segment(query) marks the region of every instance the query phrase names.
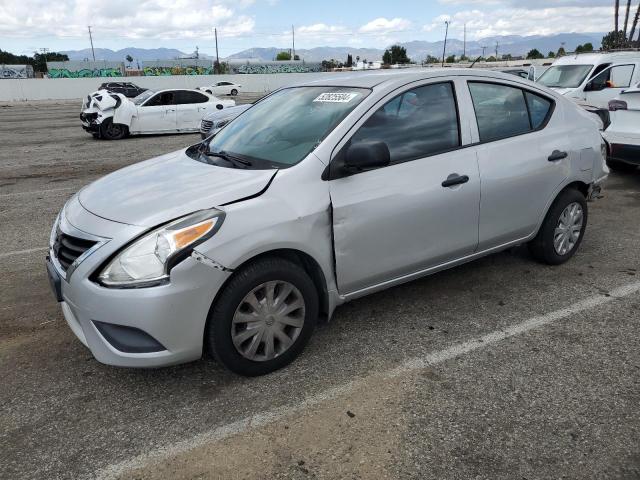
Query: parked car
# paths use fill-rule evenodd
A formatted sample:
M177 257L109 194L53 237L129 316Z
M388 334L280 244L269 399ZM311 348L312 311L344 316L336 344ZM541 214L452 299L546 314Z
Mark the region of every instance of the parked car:
M244 375L263 375L286 365L301 353L319 318L330 318L336 307L344 302L521 244L528 244L535 259L552 265L563 264L576 253L585 234L588 216L587 200L598 192L607 174L604 143L595 118L558 93L513 75L468 69L435 69L428 71L342 76L279 90L263 98L212 137L193 146L127 167L88 185L66 203L52 228L47 266L53 288L69 326L100 362L127 367L154 367L196 360L207 350L225 367Z
M624 91L617 97L609 102L610 124L604 132L604 138L608 142L609 150L608 164L612 169L626 172L635 171L640 164L640 83L634 87Z
M203 139L216 132L226 125L242 113L252 106L252 104L244 104L226 108L226 109L209 113L204 116L201 122L200 131L201 136Z
M568 97L599 108L607 109L609 101L631 86L640 82L640 51L627 51L579 54L563 56L555 60L552 66L545 71L536 81Z
M128 98L134 98L148 89L141 87L129 82L107 82L101 84L98 90L107 90L112 93L119 93L123 95Z
M518 67L514 68L501 68L496 70L513 75L515 75L525 79L535 80L535 68L531 67L529 68Z
M240 91L241 91L242 85L237 84L227 81L221 81L209 86L202 87L198 88L210 94L217 95L226 95L237 96Z
M130 134L186 133L199 131L202 117L209 111L221 110L227 107L235 106L235 100L220 99L202 91L182 89L168 89L157 91L148 90L131 100L120 94L115 94L102 90L88 96L83 103L83 109L80 116L83 128L98 137L113 140L121 139Z

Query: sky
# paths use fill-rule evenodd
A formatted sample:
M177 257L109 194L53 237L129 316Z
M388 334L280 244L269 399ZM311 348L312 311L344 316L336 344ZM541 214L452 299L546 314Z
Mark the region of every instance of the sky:
M295 27L296 47L339 46L383 48L393 43L414 40L441 40L444 36L445 20L450 20L450 37L462 39L465 22L468 40L497 35L543 35L568 32L605 32L613 29L613 0L350 0L54 0L0 0L0 49L19 54L31 54L38 49L47 48L54 51L90 48L87 26L91 25L95 47L118 49L126 47L152 48L165 47L192 53L198 45L200 52L212 55L216 52L212 29L217 26L220 53L221 57L252 47L287 47L291 45L291 27Z

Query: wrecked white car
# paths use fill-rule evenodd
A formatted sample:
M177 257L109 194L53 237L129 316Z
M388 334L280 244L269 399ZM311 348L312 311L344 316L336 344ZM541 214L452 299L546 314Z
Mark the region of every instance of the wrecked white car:
M84 129L97 137L113 140L121 139L130 134L149 134L198 132L202 118L208 112L235 106L235 100L221 99L201 91L185 89L167 89L158 91L147 90L133 99L128 99L124 95L101 90L90 95L84 100L80 118Z

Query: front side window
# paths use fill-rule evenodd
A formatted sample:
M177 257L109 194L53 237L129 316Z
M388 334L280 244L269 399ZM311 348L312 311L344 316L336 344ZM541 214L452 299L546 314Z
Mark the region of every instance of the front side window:
M359 129L351 139L351 143L382 141L389 147L392 164L417 159L444 152L460 146L460 139L455 95L452 84L448 82L419 87L398 95L375 112Z
M537 81L538 82L548 87L555 88L576 88L580 86L586 78L589 73L593 68L593 65L560 65L558 66L552 66L543 73Z
M590 85L593 90L601 90L608 87L619 88L626 88L630 86L634 70L634 64L630 64L628 65L620 65L614 66L602 72L591 80Z
M370 89L347 87L329 87L316 86L286 88L272 94L257 103L230 123L210 140L208 149L209 155L221 154L240 158L249 162L254 166L263 164L288 167L301 161L370 93Z
M148 99L153 95L155 94L155 92L151 90L146 90L138 95L132 100L135 105L141 105Z

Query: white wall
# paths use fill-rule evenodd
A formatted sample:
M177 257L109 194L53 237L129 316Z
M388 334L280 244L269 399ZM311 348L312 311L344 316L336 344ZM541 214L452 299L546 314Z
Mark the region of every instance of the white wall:
M282 74L259 74L200 76L174 76L107 78L51 79L0 79L0 102L40 100L66 100L79 99L96 90L101 83L112 81L129 81L143 87L154 89L175 88L194 88L200 86L210 85L221 80L226 80L243 85L243 91L264 93L289 84L316 80L328 76L335 77L336 73L286 73Z

